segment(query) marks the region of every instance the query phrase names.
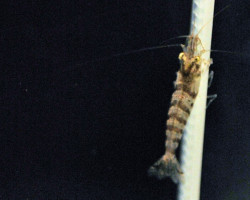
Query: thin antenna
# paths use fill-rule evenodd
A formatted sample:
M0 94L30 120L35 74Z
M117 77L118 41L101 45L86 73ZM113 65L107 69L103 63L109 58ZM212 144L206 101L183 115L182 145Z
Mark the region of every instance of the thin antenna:
M115 54L111 56L102 58L92 61L86 61L85 64L90 63L94 63L96 62L109 60L116 57L124 56L136 53L147 51L151 51L153 50L166 48L171 47L181 47L181 44L172 44L170 45L163 45L148 47L143 48L135 50L132 50L127 52Z
M182 45L180 44L174 44L166 45L165 43L170 41L174 39L182 38L186 38L191 36L189 35L181 35L183 36L179 36L171 38L160 43L160 45L158 46L147 47L135 50L132 50L127 52L115 54L109 57L102 58L92 61L88 61L84 64L97 62L101 61L105 61L116 57L129 55L132 54L141 52L148 51L165 48L172 47L182 47ZM196 35L198 35L206 26L209 23L218 15L230 6L231 5L228 5L222 9L211 18L200 30ZM223 52L227 53L226 51L216 50L211 50L214 52ZM209 52L207 51L206 51L204 52ZM211 51L210 49L209 51ZM195 24L195 21L194 22ZM193 31L192 32L193 34Z
M135 50L132 50L127 52L115 54L107 57L96 59L91 61L87 61L82 64L84 64L93 63L101 61L106 61L116 57L124 56L136 53L147 51L151 51L153 50L166 48L171 47L182 47L182 44L172 44L166 45L166 42L168 42L174 39L182 38L186 38L191 36L189 35L182 35L180 36L174 37L166 40L160 43L160 45L158 46L147 47ZM222 9L211 18L200 30L196 35L200 34L200 33L206 26L210 22L218 15L222 12L229 7L231 6L229 5L228 5ZM220 50L206 50L203 52L215 52L228 53L235 54L239 54L241 53L237 53Z
M225 10L231 6L230 4L228 5L223 8L218 12L205 24L203 26L197 34L198 36L200 33L206 26L208 24L217 16Z
M228 5L223 8L218 12L208 21L204 25L201 29L197 34L198 36L199 34L207 24L211 22L215 17L225 10L231 6L230 4ZM182 36L173 37L164 41L163 41L159 44L162 44L160 45L165 44L170 41L174 39L182 38L186 38L191 36L189 35L180 35ZM193 32L192 30L191 33ZM195 21L194 22L195 24Z
M169 45L164 45L149 47L143 48L136 50L129 51L124 53L121 53L113 55L113 57L123 56L125 55L129 55L135 53L146 51L154 50L159 49L171 47L181 47L181 44L173 44Z

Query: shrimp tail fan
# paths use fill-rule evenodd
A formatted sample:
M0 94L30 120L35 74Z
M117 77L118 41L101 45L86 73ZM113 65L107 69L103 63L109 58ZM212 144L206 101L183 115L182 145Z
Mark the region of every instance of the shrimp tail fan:
M148 173L149 176L154 176L159 179L163 179L167 177L170 177L173 181L176 184L181 181L181 180L183 173L180 167L180 165L175 155L171 154L165 154L156 162L149 168Z

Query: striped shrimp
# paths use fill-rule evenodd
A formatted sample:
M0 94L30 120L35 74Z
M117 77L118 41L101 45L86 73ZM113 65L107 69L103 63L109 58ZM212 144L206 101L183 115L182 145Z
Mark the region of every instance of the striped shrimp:
M169 108L166 133L165 154L155 163L149 168L148 172L150 176L155 176L159 179L162 179L166 177L170 177L176 183L180 182L180 178L183 173L180 167L180 165L176 157L175 152L177 148L182 137L183 132L193 106L195 100L199 90L201 74L201 60L200 55L196 55L196 49L199 44L201 45L200 40L197 33L195 37L191 35L187 37L186 45L182 45L183 51L179 54L180 68L177 74L177 79L175 83L175 91L172 96L170 110Z

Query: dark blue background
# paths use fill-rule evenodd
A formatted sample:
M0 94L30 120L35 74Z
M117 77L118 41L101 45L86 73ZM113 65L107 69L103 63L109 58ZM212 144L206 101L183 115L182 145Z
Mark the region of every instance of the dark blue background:
M1 78L0 163L0 199L83 200L119 200L123 199L138 200L174 200L176 196L176 186L169 179L160 181L147 177L147 168L164 153L165 123L173 86L179 64L177 58L181 48L168 48L117 57L109 57L115 54L157 45L169 38L188 34L191 9L191 1L172 0L116 1L105 0L101 1L80 0L26 1L11 0L7 3L1 2L0 6L2 10L0 14L2 19L0 31ZM249 180L250 82L249 72L250 20L249 14L250 4L248 0L216 1L215 13L231 3L229 8L215 18L212 48L235 52L239 54L211 53L215 63L211 66L215 73L214 83L209 90L209 94L218 93L218 98L207 111L201 191L201 200L222 200L247 199L247 184ZM178 39L170 43L184 43L184 39Z

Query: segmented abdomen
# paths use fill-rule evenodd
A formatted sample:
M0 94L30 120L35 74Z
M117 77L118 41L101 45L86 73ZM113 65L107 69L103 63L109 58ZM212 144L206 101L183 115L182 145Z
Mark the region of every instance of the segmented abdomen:
M195 98L197 95L197 93L191 91L191 86L187 84L183 83L179 83L176 85L176 89L172 96L170 109L169 110L168 114L169 118L167 121L167 128L166 133L167 137L166 144L166 152L174 153L179 144L179 142L181 139L183 130L185 126L189 116L192 109Z

